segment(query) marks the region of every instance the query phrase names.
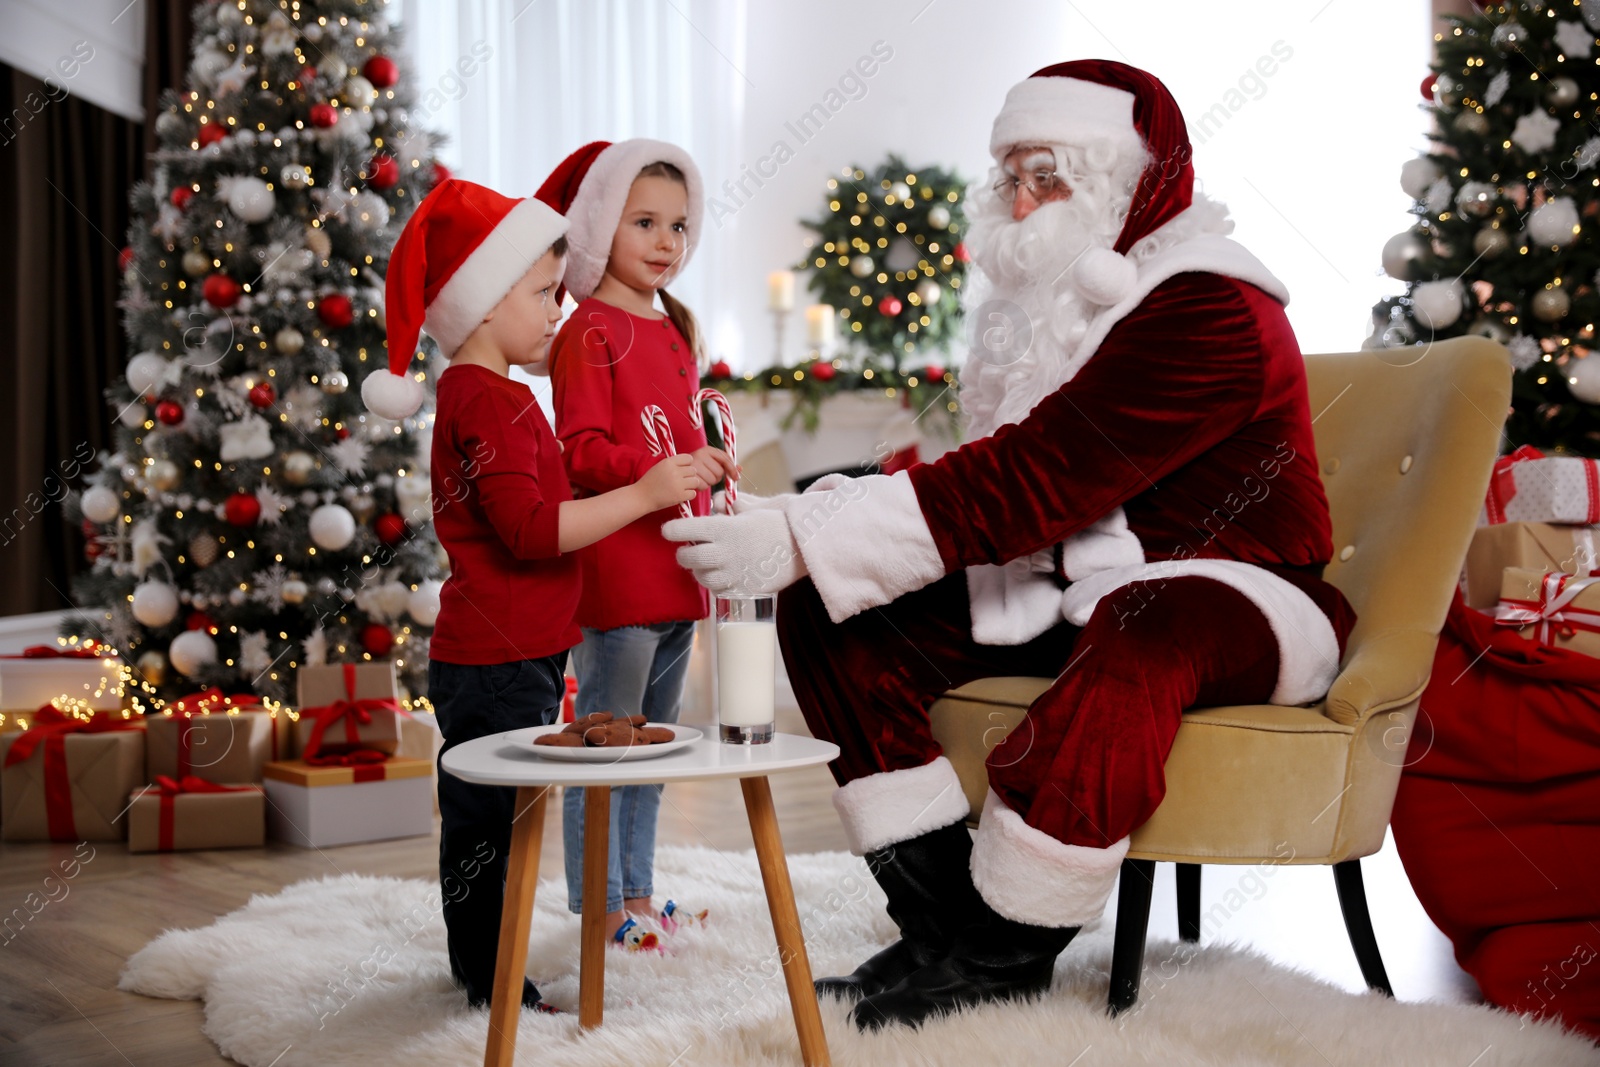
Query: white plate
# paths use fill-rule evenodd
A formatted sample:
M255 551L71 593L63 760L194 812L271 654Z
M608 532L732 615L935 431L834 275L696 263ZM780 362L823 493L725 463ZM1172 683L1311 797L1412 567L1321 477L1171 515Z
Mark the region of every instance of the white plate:
M686 747L703 736L703 732L696 728L672 724L648 724L664 727L675 732L674 740L648 745L637 745L625 747L566 747L534 745L531 741L539 736L561 732L569 724L560 723L531 729L525 735L532 751L542 758L560 762L589 763L612 763L653 758Z

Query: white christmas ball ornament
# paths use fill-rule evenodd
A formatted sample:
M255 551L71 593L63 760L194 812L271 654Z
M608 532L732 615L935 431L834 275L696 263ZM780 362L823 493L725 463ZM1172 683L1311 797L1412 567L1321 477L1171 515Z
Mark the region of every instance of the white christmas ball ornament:
M174 640L168 649L168 658L173 667L183 674L192 677L206 666L217 661L217 650L215 641L202 629L188 630Z
M376 591L376 600L383 615L388 619L397 619L401 613L409 610L409 604L412 593L408 586L399 581L383 583Z
M349 510L339 504L327 504L314 509L309 520L309 533L317 546L329 551L337 551L346 547L355 538L356 522Z
M226 54L213 48L207 48L196 54L192 66L192 70L201 82L208 85L224 70L231 65L231 61Z
M166 374L169 363L155 352L141 352L129 360L125 372L126 379L131 390L137 395L144 396L153 392Z
M127 405L119 412L118 417L120 424L129 429L138 429L149 417L148 409L142 404L135 402Z
M928 224L937 229L943 229L949 226L951 219L949 210L944 205L935 205L928 211Z
M368 79L359 75L348 78L344 85L344 102L353 107L368 107L377 100L378 94L376 89Z
M1573 199L1566 197L1557 197L1534 209L1528 218L1527 227L1529 235L1536 244L1551 247L1563 247L1575 241L1579 228L1579 215Z
M176 112L164 111L156 118L156 131L161 138L168 140L176 139L181 134L186 131L186 125L184 121Z
M1433 161L1425 157L1418 157L1407 161L1402 165L1400 183L1403 191L1414 199L1422 199L1431 185L1443 175L1440 169Z
M1428 251L1428 246L1419 235L1410 230L1396 235L1388 240L1382 249L1381 260L1385 273L1393 278L1405 281L1416 280L1419 274L1419 264Z
M407 611L416 622L425 626L433 626L440 611L440 596L442 588L442 582L430 579L420 583L417 590L410 593L407 604Z
M243 221L251 223L261 222L271 217L275 209L275 197L267 183L255 177L236 178L230 185L226 198L229 209Z
M1565 369L1569 390L1576 399L1589 404L1600 404L1600 358L1590 357L1570 359Z
M192 248L184 253L181 263L185 273L192 277L197 277L209 273L213 267L212 258L199 248Z
M1414 315L1419 324L1430 329L1444 329L1455 323L1463 312L1464 289L1458 279L1444 281L1432 281L1418 285L1412 295Z
M1474 136L1482 136L1488 133L1490 127L1488 121L1483 114L1473 110L1464 110L1456 118L1454 124L1457 130L1463 133Z
M119 515L120 501L118 495L107 487L97 485L89 488L83 493L80 503L82 514L92 522L102 524L110 521Z
M143 625L154 628L162 627L170 623L176 616L178 609L178 597L172 586L160 581L146 581L136 587L132 596L131 608L134 618Z
M1547 99L1551 106L1558 108L1565 108L1573 106L1578 100L1580 96L1580 89L1578 84L1575 80L1565 77L1560 77L1552 80L1547 93Z
M873 273L874 267L872 259L863 253L852 258L850 265L850 270L853 275L859 278L864 278Z
M1534 317L1545 322L1557 322L1568 314L1571 303L1570 298L1563 288L1549 288L1535 293L1531 301L1531 310Z
M1494 185L1484 182L1465 182L1459 189L1456 196L1456 205L1463 213L1478 217L1485 217L1492 212L1499 192Z
M1495 226L1485 226L1474 235L1473 245L1474 251L1486 258L1493 259L1507 251L1511 245L1511 238L1505 230Z

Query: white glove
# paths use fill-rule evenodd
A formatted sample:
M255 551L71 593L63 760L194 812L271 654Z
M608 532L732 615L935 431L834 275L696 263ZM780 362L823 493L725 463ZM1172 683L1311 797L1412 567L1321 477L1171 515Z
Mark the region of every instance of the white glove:
M751 594L776 593L806 576L808 571L783 512L760 507L735 515L675 519L664 524L661 532L668 541L690 542L676 551L679 564L694 572L697 581L716 595L734 592Z

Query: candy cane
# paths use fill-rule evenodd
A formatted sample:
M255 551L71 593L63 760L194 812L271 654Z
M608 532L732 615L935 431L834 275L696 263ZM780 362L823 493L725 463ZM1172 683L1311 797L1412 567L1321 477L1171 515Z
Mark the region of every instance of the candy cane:
M641 421L646 441L652 455L664 457L677 454L674 438L666 414L659 405L647 405L641 412ZM684 502L677 505L682 518L693 518L693 512L689 503Z
M701 388L692 398L690 409L691 424L702 429L704 404L709 401L716 407L719 417L724 449L737 467L736 433L730 405L724 394L712 388ZM726 480L726 502L731 513L731 506L737 499L737 478L730 475Z

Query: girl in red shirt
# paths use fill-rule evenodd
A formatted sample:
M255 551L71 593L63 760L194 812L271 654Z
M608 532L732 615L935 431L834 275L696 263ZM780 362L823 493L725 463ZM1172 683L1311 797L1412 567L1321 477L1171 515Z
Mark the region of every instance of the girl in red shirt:
M580 303L554 341L551 362L557 430L569 479L579 497L631 485L658 463L641 427L641 411L652 404L665 412L677 450L688 455L707 486L736 472L727 453L707 445L705 434L690 420L703 352L695 316L664 289L688 260L703 212L700 174L683 149L659 141L633 140L611 144L596 141L567 158L540 190L539 197L562 206L571 224L567 288ZM707 593L679 563L659 528L676 513L670 509L640 518L582 553L583 591L577 614L584 641L574 652L578 715L603 710L668 723L677 721L695 623L708 615ZM652 909L655 830L662 786L648 785L614 789L607 894L607 933L622 944L632 917L662 916L670 929L673 902L660 914ZM564 797L565 858L571 911L581 911L583 808L578 790ZM697 515L709 512L709 491L702 491L693 506Z

